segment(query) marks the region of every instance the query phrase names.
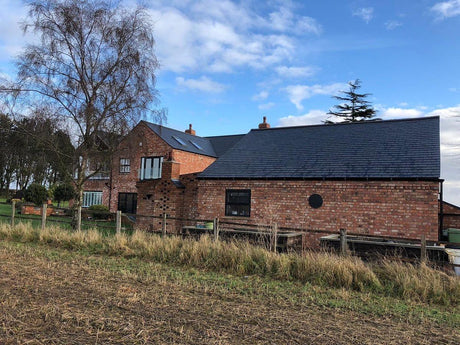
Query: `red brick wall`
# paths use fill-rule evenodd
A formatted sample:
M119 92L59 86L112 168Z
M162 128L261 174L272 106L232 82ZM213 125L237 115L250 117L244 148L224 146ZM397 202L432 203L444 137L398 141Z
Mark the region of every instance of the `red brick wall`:
M110 179L104 179L100 180L87 180L84 185L84 191L91 191L98 192L102 191L102 203L107 206L109 205L110 181Z
M255 180L241 181L219 180L198 180L198 217L207 218L219 217L221 219L253 224L268 224L276 221L280 227L288 227L331 231L336 233L342 227L350 232L383 236L419 239L423 232L429 240L438 240L438 182L422 181L281 181ZM251 189L251 217L225 217L225 189ZM307 197L315 193L323 197L323 206L317 209L310 208Z
M142 157L151 156L163 156L165 158L161 181L151 181L151 183L143 182L139 184L145 190L147 185L152 187L163 180L171 178L171 173L166 165L166 161L172 158L177 164L173 165L174 172L172 178L177 178L181 175L202 171L213 162L215 158L178 150L173 150L168 144L155 134L152 130L140 122L120 144L116 154L114 156L112 172L112 193L110 209L112 212L116 211L118 204L118 193L138 193L137 186L140 166ZM120 173L120 158L130 158L130 173ZM144 201L139 193L138 195L138 213L143 215L146 210L142 205ZM143 194L151 194L149 191Z
M168 216L167 224L167 232L178 233L183 225L192 224L191 222L185 222L181 220L174 220L168 218L178 218L182 219L187 218L197 219L196 204L196 196L197 192L195 174L181 176L181 180L186 188L182 188L175 185L170 179L166 178L159 180L137 182L138 192L138 205L137 228L149 231L162 231L162 219L164 213Z
M456 228L460 229L460 207L446 203L444 203L443 206L443 229L452 228Z
M118 193L137 193L136 183L139 181L139 170L141 162L141 157L152 156L168 156L171 151L171 147L155 134L152 130L142 123L139 123L124 139L120 144L116 154L114 156L112 167L112 194L110 208L112 212L116 211L118 207ZM120 173L120 158L130 158L130 173ZM138 194L138 204L140 202Z
M193 173L201 172L204 170L216 160L216 158L197 154L192 153L178 150L173 150L172 156L174 161L181 163L180 174L183 175Z

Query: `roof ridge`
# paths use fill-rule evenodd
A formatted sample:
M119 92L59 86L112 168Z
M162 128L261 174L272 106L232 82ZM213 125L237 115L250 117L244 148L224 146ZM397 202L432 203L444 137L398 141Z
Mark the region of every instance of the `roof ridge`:
M248 134L246 133L242 133L244 134L238 134L222 135L208 136L202 137L205 138L216 138L229 137L240 136L244 136Z
M194 138L206 139L206 137L201 136L197 135L193 135L185 132L186 131L182 131L169 127L143 120L140 120L148 125L151 125L167 129L178 133L179 134L189 137L189 139Z
M392 122L400 122L419 121L440 118L438 114L433 116L431 116L412 118L397 119L379 120L369 120L354 122L341 123L325 124L303 125L296 126L274 127L265 129L261 129L257 128L251 129L251 131L270 131L284 129L302 128L311 127L333 127L337 126L356 125L365 125L378 124Z

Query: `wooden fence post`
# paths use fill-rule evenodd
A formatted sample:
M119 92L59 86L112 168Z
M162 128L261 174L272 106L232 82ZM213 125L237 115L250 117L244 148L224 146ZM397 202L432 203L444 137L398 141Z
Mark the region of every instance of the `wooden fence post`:
M122 213L119 209L116 213L116 234L120 234L121 232L121 215Z
M343 257L344 256L348 255L347 240L347 231L344 229L340 229L340 253Z
M426 263L427 257L426 240L425 234L422 234L421 237L421 247L420 260L422 264Z
M273 223L272 228L271 248L273 252L276 252L277 246L277 237L278 227L277 223Z
M42 212L41 229L42 231L45 230L46 225L47 209L47 205L45 202L42 206Z
M11 223L11 227L14 228L15 224L15 217L16 201L14 200L12 200L12 208Z
M217 241L219 240L219 229L218 218L214 218L213 223L214 240Z
M163 214L162 229L162 235L165 236L166 234L166 223L167 217L166 213Z
M77 209L77 217L76 222L77 220L76 229L77 231L81 231L81 216L82 218L81 213L82 209L80 205Z

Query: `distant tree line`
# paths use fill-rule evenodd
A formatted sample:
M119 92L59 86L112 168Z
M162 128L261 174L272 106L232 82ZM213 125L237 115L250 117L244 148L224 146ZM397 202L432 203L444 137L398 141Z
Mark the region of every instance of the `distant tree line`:
M71 181L73 160L75 149L68 134L58 126L58 124L40 113L33 114L29 116L16 119L4 114L0 113L0 190L6 195L11 187L18 190L24 190L33 183L50 186L61 183Z

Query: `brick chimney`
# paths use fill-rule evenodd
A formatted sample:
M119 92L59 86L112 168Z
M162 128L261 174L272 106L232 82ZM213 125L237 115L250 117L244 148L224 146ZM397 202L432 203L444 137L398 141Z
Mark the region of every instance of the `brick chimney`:
M185 133L193 135L196 135L196 131L192 129L192 124L189 124L189 129L185 130Z
M264 115L263 119L263 123L260 123L258 127L260 129L266 129L270 128L270 124L266 122L266 118Z

